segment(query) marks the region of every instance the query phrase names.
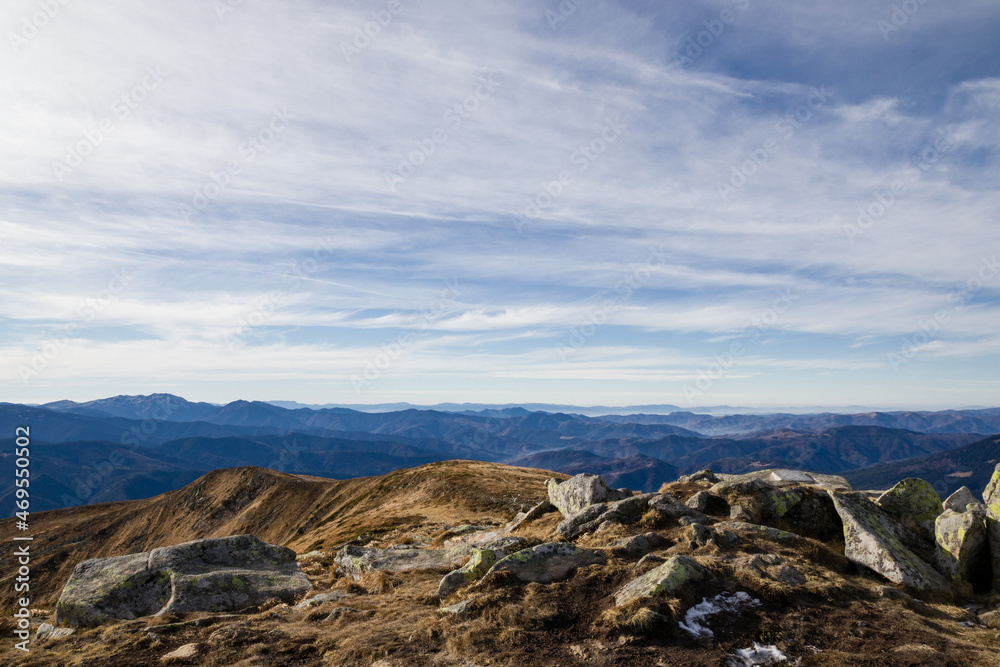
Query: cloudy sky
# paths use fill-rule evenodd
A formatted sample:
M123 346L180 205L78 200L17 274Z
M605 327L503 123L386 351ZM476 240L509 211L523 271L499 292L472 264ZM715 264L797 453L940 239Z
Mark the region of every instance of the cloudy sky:
M7 0L0 11L0 258L0 356L5 374L0 401L33 402L167 391L195 400L282 399L314 403L556 402L589 405L957 407L1000 404L1000 168L1000 6L993 0L667 1L235 0Z

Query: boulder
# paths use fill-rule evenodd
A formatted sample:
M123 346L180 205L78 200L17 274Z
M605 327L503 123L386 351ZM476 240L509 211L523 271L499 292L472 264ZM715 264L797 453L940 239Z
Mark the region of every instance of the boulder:
M484 549L473 549L470 560L467 564L443 577L439 585L437 596L442 599L454 592L482 578L491 569L498 559L496 552Z
M691 495L684 503L686 506L699 512L705 512L711 497L710 494L705 491L700 491Z
M676 497L669 493L652 494L648 502L648 508L673 519L679 521L684 517L689 517L699 522L707 520L707 516L701 511L680 502Z
M937 549L935 559L938 570L955 582L968 582L976 578L978 573L984 570L988 561L988 539L985 518L981 513L974 510L958 512L948 508L936 520L936 537Z
M284 547L266 544L251 534L198 540L137 554L83 561L76 566L56 605L56 622L72 625L96 625L111 619L133 619L141 616L198 611L237 611L258 605L269 599L290 600L310 590L312 586L296 564L294 551Z
M802 538L797 534L767 526L747 522L733 521L714 524L713 528L716 533L731 531L742 532L750 534L757 534L778 542L788 542L800 539Z
M657 549L665 546L668 542L662 536L654 532L647 533L621 539L610 545L613 549L622 551L626 557L639 558Z
M952 494L944 501L943 506L944 510L953 510L957 512L964 512L969 504L974 504L979 505L981 504L968 487L963 486Z
M881 511L879 507L860 493L848 493L830 490L830 494L843 524L846 557L853 562L871 569L892 582L918 590L948 590L951 586L943 577L904 545L902 537L905 529Z
M628 524L637 522L646 510L651 501L657 494L642 494L615 501L591 505L565 519L557 527L557 532L570 540L579 536L596 530L604 524Z
M918 478L908 478L901 481L880 496L875 502L885 512L907 527L918 532L926 540L934 542L936 517L943 511L943 502L931 483Z
M547 543L529 549L525 549L505 557L498 562L490 569L489 573L508 572L524 582L548 583L560 580L580 567L596 564L603 564L606 560L604 555L597 551L583 549L567 543Z
M400 545L394 548L382 549L361 547L349 545L340 550L334 560L338 567L338 572L355 580L359 580L365 573L377 571L395 572L426 569L447 568L459 561L468 552L459 550L430 549Z
M998 464L990 481L985 488L983 496L986 507L986 517L989 539L989 546L991 554L993 578L993 588L994 592L1000 592L1000 464Z
M665 562L626 584L615 593L615 601L617 606L623 606L636 599L661 595L673 595L687 584L696 582L701 580L705 572L704 568L693 559L687 556L676 555L671 557Z
M582 473L562 482L553 478L546 481L550 504L554 506L567 518L578 513L590 505L618 500L632 494L628 490L612 490L603 479L599 476Z

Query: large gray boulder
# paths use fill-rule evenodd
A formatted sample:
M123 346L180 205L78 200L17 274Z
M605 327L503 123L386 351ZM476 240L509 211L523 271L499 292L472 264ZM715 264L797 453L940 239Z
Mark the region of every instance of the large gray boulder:
M989 551L987 531L984 513L973 504L973 508L968 511L959 512L949 509L936 518L936 538L937 548L935 559L939 571L955 582L969 582L987 566Z
M604 554L598 551L583 549L568 543L547 543L511 554L502 559L491 568L490 573L508 572L525 582L550 583L562 579L580 567L597 564L603 564L606 560Z
M141 553L83 561L76 566L56 605L56 622L72 625L96 625L111 619L131 619L148 615L200 611L237 611L258 605L269 599L290 600L313 587L295 562L295 552L284 547L266 544L251 534L198 540Z
M875 502L885 512L908 528L919 534L926 540L933 543L935 538L935 521L943 510L943 502L931 483L918 478L908 478L901 481L880 496Z
M460 550L430 549L400 545L384 549L361 547L349 545L340 550L334 559L339 573L357 581L366 573L379 571L394 572L452 567L467 554L470 550Z
M615 593L615 601L617 606L623 606L634 600L645 597L653 597L661 595L672 595L686 585L697 582L703 577L705 572L704 568L690 557L681 555L675 555L645 574L629 582Z
M611 489L600 476L582 473L562 482L554 478L546 480L546 485L550 502L567 518L576 514L591 505L619 500L632 494L626 489L618 490Z
M998 464L990 481L985 488L983 497L986 508L986 517L989 539L989 546L991 554L993 578L993 588L994 592L1000 592L1000 464Z
M843 524L846 557L851 561L869 568L894 583L920 590L948 590L951 586L943 577L904 545L903 540L905 529L881 511L879 507L859 492L847 493L831 490L830 494Z

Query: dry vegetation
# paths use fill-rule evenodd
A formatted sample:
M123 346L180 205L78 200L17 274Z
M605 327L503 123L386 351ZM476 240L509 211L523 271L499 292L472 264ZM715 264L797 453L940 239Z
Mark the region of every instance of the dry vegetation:
M67 638L34 644L29 655L14 653L10 639L0 650L0 664L67 667L160 666L165 654L191 642L199 645L198 659L171 663L226 666L392 666L441 665L454 667L544 665L720 665L735 650L759 642L773 644L809 665L883 666L888 665L1000 665L1000 630L960 625L972 617L961 605L887 597L880 577L859 571L844 558L842 545L801 538L778 544L761 535L744 536L737 545L693 545L690 528L647 517L636 526L615 526L577 541L580 546L607 549L608 563L583 568L564 581L547 585L519 583L495 574L445 600L445 604L469 600L467 614L441 615L435 592L445 570L371 574L358 583L337 577L329 551L301 562L319 592L342 591L343 599L302 609L279 603L244 616L216 619L206 614L137 619L79 631ZM471 462L447 462L370 479L341 482L294 477L255 469L220 471L186 489L151 500L46 513L37 517L51 571L37 565L38 578L52 577L48 591L58 591L62 578L82 556L114 555L203 536L251 532L268 541L288 544L300 553L334 547L361 534L369 544L440 544L452 534L446 528L466 523L503 525L519 507L542 500L547 472ZM608 547L618 538L656 529L668 542L656 555L688 554L710 568L708 576L693 589L656 600L640 600L621 608L614 607L612 594L626 582L651 568ZM694 601L728 590L744 590L762 601L763 607L736 617L719 616L711 621L716 640L694 640L676 624ZM805 586L788 586L748 568L722 569L712 557L738 559L776 555L807 577ZM551 512L518 531L534 543L549 541L560 515ZM682 497L708 485L692 484L668 489ZM256 482L256 496L244 491L247 482ZM51 609L53 593L38 601ZM997 596L978 600L996 606ZM330 612L346 608L332 621Z

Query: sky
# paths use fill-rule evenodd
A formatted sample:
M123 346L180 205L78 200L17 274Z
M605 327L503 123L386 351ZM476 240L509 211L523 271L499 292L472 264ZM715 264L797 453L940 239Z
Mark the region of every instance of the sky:
M661 1L241 0L7 0L0 13L0 342L0 401L32 403L163 392L214 402L248 399L330 403L545 402L581 405L867 406L915 410L1000 405L1000 160L1000 5L993 0Z

